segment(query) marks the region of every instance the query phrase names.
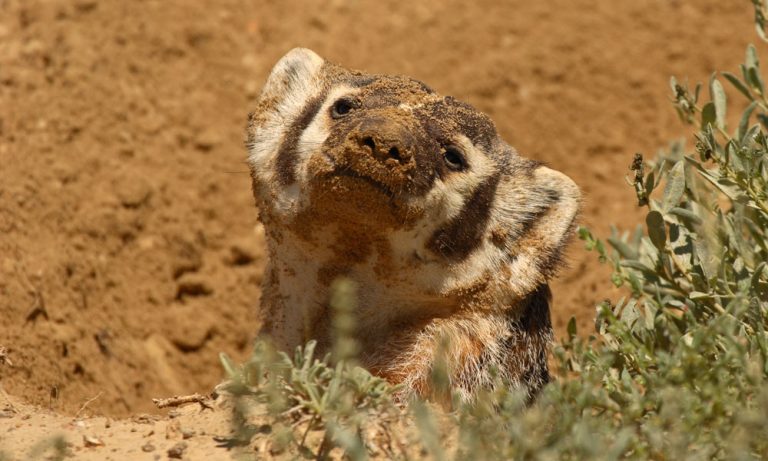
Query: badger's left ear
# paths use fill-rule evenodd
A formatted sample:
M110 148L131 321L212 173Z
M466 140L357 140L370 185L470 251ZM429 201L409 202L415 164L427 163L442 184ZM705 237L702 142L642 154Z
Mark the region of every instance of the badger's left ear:
M561 264L562 253L575 232L575 221L580 208L581 194L575 183L567 175L543 166L539 166L532 170L527 178L512 177L500 184L501 211L502 225L507 229L505 248L508 257L511 283L518 294L525 294L539 286L553 276Z
M249 151L249 159L255 190L261 190L262 186L272 187L280 177L277 173L282 166L274 164L278 157L288 161L288 165L284 167L286 183L290 182L294 171L291 162L294 154L279 157L279 151L284 146L289 146L291 151L295 149L296 140L301 133L297 131L291 136L290 131L311 104L321 90L322 70L325 60L309 49L295 48L282 57L274 66L260 95L255 112L249 115L246 145ZM293 139L291 144L286 139Z
M569 177L562 173L540 165L534 172L534 184L536 189L544 192L552 201L535 226L537 236L544 252L549 253L562 247L572 235L575 227L574 222L580 208L581 195L578 187Z

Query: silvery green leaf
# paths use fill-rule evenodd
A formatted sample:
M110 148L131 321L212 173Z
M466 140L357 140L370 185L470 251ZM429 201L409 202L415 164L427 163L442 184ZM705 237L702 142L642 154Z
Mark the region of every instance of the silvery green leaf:
M707 281L712 281L718 276L719 262L718 254L714 252L710 241L705 237L694 241L694 247L702 270Z
M721 129L725 129L726 106L727 102L726 96L721 83L716 78L711 81L710 87L711 95L715 110L716 118L716 125Z
M706 128L709 125L714 124L716 117L716 111L715 106L713 102L709 102L704 105L702 109L701 120L701 124L702 128Z
M745 144L745 137L750 117L752 113L757 106L757 101L753 101L744 111L741 117L738 127L737 134L737 138L741 143L742 145Z
M649 237L654 246L660 250L664 249L666 242L666 230L663 216L657 211L650 211L646 217L646 221Z
M665 305L677 308L682 308L686 307L684 303L678 300L673 298L665 297L664 302Z
M649 330L654 330L654 320L655 316L648 302L644 302L644 312L645 328Z
M762 80L759 73L757 69L753 67L747 69L747 80L750 85L760 94L764 94L764 88Z
M638 261L632 260L624 260L620 262L620 266L637 270L644 274L644 275L649 276L657 277L655 273L652 269Z
M624 242L616 237L609 237L607 240L619 253L623 257L629 259L637 259L637 252Z
M630 243L631 242L633 248L638 248L641 244L644 234L642 225L638 224L635 228L635 230L631 237Z
M234 363L229 357L228 355L223 352L219 354L220 361L226 373L229 378L234 378L239 373L237 367Z
M659 257L660 251L651 241L648 237L642 239L640 250L640 262L647 265L653 265L655 261L657 261Z
M628 325L633 326L634 324L640 316L640 314L637 308L635 300L631 300L624 308L621 313L620 318L622 321Z
M748 68L759 68L759 60L757 56L756 48L753 44L749 44L746 51L745 63Z
M754 98L751 94L747 86L735 75L731 73L727 72L722 72L721 74L739 91L752 101Z
M743 82L744 82L749 85L748 68L746 65L742 64L740 65L739 66L739 70L740 68L743 78Z
M702 222L701 218L697 214L690 210L678 207L674 207L668 212L672 215L674 215L690 221L695 224L701 224Z
M667 178L667 182L665 187L662 204L662 209L665 213L677 205L682 197L685 190L685 184L684 165L683 161L678 161L671 169Z

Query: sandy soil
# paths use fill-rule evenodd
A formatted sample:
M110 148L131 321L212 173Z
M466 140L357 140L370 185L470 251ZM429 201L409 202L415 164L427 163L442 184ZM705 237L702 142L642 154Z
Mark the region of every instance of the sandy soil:
M228 417L230 413L227 409L215 404L213 409L204 409L197 405L188 405L175 410L168 416L138 414L130 418L120 419L82 415L65 416L21 403L6 401L0 416L2 423L5 454L15 453L20 459L23 454L34 460L55 459L74 459L88 461L155 460L161 459L229 459L234 453L223 446L222 441L231 437L232 432Z
M88 413L120 417L153 410L151 397L208 391L221 379L218 352L245 358L258 321L255 313L263 264L262 239L256 218L242 146L245 118L272 64L287 50L298 45L313 48L328 59L372 72L408 74L490 113L504 137L521 152L569 174L585 191L583 222L605 235L611 222L628 229L639 221L632 194L623 179L634 152L651 154L686 132L669 104L669 75L704 81L713 69L735 70L747 43L754 40L749 2L709 0L649 0L641 2L601 0L397 2L393 0L330 1L320 10L312 2L256 0L188 1L0 0L0 347L8 350L0 361L0 384L12 396L45 409L72 415L89 399ZM570 251L571 266L554 285L554 321L560 333L572 314L588 332L595 302L617 294L610 286L606 273L577 241ZM0 418L0 449L8 438L7 419Z

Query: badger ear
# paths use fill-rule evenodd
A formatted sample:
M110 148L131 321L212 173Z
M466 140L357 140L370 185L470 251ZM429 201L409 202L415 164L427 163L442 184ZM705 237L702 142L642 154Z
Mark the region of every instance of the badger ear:
M283 98L287 95L292 95L292 99L303 102L309 94L313 92L317 75L325 60L311 50L304 48L294 48L285 55L275 64L261 93L261 101L267 101L273 98Z
M544 275L548 277L555 268L548 268L551 264L556 266L559 261L559 254L574 234L576 217L580 208L581 200L581 195L577 186L569 177L562 173L540 165L534 172L534 182L537 189L542 191L549 196L552 201L537 223L534 224L534 230L535 240L540 247L539 251L551 259L550 264L544 264L543 271Z
M255 111L249 114L246 145L249 152L249 160L256 190L256 183L271 184L274 180L273 173L276 167L274 161L280 147L289 129L305 108L307 104L320 90L321 80L321 70L325 62L322 58L312 51L304 48L296 48L290 51L275 64L261 93Z
M508 232L505 247L509 264L510 283L518 294L524 295L547 281L554 275L561 264L562 253L575 232L575 221L580 208L581 195L577 186L571 179L562 173L543 166L537 166L531 173L527 181L514 178L502 185L503 217Z

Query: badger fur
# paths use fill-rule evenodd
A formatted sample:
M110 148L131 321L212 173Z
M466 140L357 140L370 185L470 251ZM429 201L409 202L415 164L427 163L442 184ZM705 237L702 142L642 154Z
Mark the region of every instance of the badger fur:
M430 395L430 375L438 348L444 350L451 386L463 397L470 400L479 387L492 385L495 372L532 397L549 379L546 354L553 335L549 314L550 291L547 284L560 264L562 251L573 231L580 200L579 190L569 177L521 156L498 136L492 120L469 105L440 95L419 81L405 77L364 74L329 63L309 49L293 49L276 64L249 119L247 144L255 199L266 234L269 258L261 297L262 329L281 348L288 351L314 338L325 351L331 344L330 285L341 276L352 280L357 287L356 334L362 350L360 361L372 372L404 387L404 394Z

